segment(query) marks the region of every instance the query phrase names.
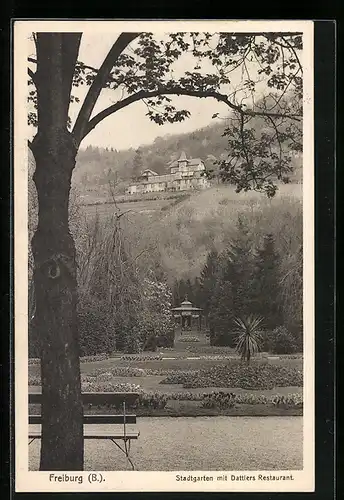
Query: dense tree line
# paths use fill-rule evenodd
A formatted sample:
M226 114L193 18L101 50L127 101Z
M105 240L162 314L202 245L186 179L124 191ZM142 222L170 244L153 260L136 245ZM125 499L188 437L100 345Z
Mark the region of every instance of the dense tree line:
M284 326L293 338L289 341L298 348L302 348L302 272L298 276L295 282L287 284L283 276L282 259L275 246L274 236L268 233L264 235L261 243L258 247L244 222L239 218L237 226L236 235L225 250L220 253L214 250L209 252L203 269L199 277L194 280L178 280L174 286L174 302L179 303L185 293L190 300L203 309L203 313L207 320L211 344L235 347L236 343L236 318L245 319L252 315L262 318L262 331L271 332ZM297 255L299 272L302 268L302 253L300 250ZM295 292L296 281L299 285ZM293 291L287 290L291 286Z

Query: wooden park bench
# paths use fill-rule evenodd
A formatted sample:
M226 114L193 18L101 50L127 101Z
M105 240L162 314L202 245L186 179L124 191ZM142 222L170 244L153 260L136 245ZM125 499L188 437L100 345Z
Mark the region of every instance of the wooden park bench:
M122 414L84 414L83 418L84 428L84 439L107 439L112 441L126 456L133 470L134 466L129 454L131 441L138 439L140 432L127 431L127 424L136 424L136 415L131 413L127 413L126 409L135 403L139 395L138 393L124 393L102 392L90 393L92 392L86 392L81 394L84 407L111 406L118 408L122 407ZM42 424L42 415L29 414L29 446L35 439L41 439L41 427L32 429L32 425ZM41 405L42 393L31 393L29 395L29 405ZM104 429L103 425L113 424L117 426L110 429ZM117 442L118 441L123 441L123 447ZM96 427L89 426L96 423ZM122 424L120 428L117 427Z

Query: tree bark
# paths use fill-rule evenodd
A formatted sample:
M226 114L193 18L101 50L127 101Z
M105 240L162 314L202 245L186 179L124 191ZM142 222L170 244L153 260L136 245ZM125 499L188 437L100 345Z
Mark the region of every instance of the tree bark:
M68 210L71 179L77 151L72 135L67 128L69 102L73 76L81 35L77 33L38 33L37 38L37 67L35 82L37 87L38 121L37 135L31 144L36 163L34 178L38 197L38 226L32 240L32 249L35 263L34 278L36 301L35 324L40 341L42 393L42 434L40 470L83 470L83 416L76 306L77 300L75 249L68 222Z

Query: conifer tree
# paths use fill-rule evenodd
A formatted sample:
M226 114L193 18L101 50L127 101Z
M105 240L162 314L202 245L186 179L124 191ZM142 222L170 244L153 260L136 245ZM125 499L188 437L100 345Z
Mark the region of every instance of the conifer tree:
M231 326L234 317L233 312L233 289L232 285L229 281L222 279L217 282L215 286L213 295L210 302L210 311L208 321L209 321L210 341L211 345L235 347L235 341Z
M229 281L232 285L233 289L233 307L235 316L240 317L248 316L251 312L252 294L252 278L254 262L254 243L251 235L243 219L239 215L237 225L237 234L226 253L227 261L225 269L224 279Z
M254 259L253 248L253 240L243 219L239 215L237 226L237 234L228 248L218 258L216 277L216 284L210 304L209 317L209 323L211 342L217 345L228 345L234 347L235 343L233 321L234 317L247 317L251 312L251 306L253 298L252 293L252 276Z
M252 312L262 316L264 319L264 327L270 330L272 330L283 323L281 300L280 269L280 258L275 249L274 239L272 234L267 234L264 238L263 246L258 250L255 261L255 267L252 286L254 297L252 305Z
M216 275L218 270L219 260L219 253L215 250L211 250L208 255L206 262L200 276L200 288L201 300L200 305L203 309L203 313L206 317L210 311L210 305L214 291L216 283Z
M133 180L137 180L139 177L141 173L143 167L143 163L142 152L140 148L138 148L135 153L135 155L133 161L132 174L132 178Z

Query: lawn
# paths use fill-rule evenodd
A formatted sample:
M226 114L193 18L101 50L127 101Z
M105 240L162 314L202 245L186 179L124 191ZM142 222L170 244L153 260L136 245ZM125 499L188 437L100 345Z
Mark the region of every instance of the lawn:
M302 418L298 417L219 417L176 418L140 418L137 425L140 435L138 441L132 444L131 457L137 470L146 471L152 470L163 471L177 470L181 471L210 470L238 471L251 470L300 470L303 466L302 460L303 446ZM95 442L85 441L85 470L131 470L125 458L112 443L100 440ZM35 441L30 447L30 470L38 470L39 465L40 443Z

